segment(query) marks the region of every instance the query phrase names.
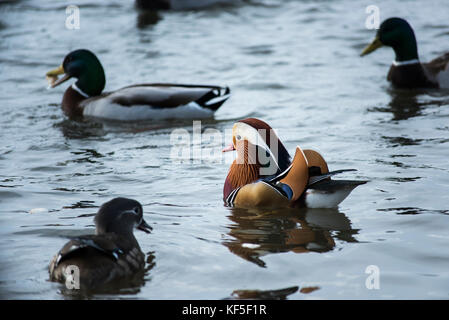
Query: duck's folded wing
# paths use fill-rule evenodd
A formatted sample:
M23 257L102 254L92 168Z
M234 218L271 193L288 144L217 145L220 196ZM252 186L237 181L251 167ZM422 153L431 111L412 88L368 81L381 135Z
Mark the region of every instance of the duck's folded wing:
M343 180L338 180L324 179L317 182L308 188L305 195L305 203L308 208L335 208L358 186L366 183L369 181Z
M423 64L424 69L427 75L437 83L439 88L449 88L449 51L443 55L433 60L428 63Z
M449 63L449 52L446 52L446 53L439 57L438 57L427 63L423 63L423 65L428 72L434 76L436 76L439 72L447 70Z
M356 169L340 169L342 170L337 170L329 172L325 174L312 176L309 177L308 186L307 184L308 187L313 185L319 182L329 178L335 175L346 172L357 171Z
M56 266L61 262L76 253L80 250L87 248L92 248L96 250L100 253L104 254L111 257L112 259L117 260L120 254L124 253L125 249L123 247L119 247L116 243L120 241L115 234L111 234L109 235L101 236L101 237L94 235L75 238L66 243L60 251L59 251L56 262Z
M231 206L236 205L240 207L269 207L279 205L288 205L289 201L285 194L281 189L277 188L272 184L266 181L260 180L260 181L253 183L245 185L243 187L236 189L230 194L226 200L226 203Z
M138 105L147 105L153 108L174 108L194 102L201 107L216 111L230 96L230 89L226 87L176 84L142 84L125 87L102 97L108 99L112 103L127 107Z
M333 180L327 179L329 180L322 180L316 183L312 186L309 188L311 189L323 192L329 192L327 193L336 192L342 190L348 190L352 191L355 188L360 185L366 184L369 181L365 180Z

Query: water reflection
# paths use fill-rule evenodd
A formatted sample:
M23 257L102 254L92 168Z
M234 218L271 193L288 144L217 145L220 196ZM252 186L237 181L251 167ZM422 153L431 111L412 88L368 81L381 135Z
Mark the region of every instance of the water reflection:
M263 300L285 300L288 296L297 292L299 288L297 285L292 287L275 290L235 290L232 292L231 297L226 299L231 299L235 300L240 299Z
M67 119L55 124L54 126L60 129L64 137L70 139L82 139L94 137L101 137L106 134L101 123L90 121L74 121Z
M381 112L392 113L393 116L392 121L404 120L421 115L422 109L428 103L420 103L417 99L418 95L424 92L417 90L410 90L390 89L386 91L391 97L391 101L385 106L372 108L368 111Z
M224 241L224 245L233 253L244 259L254 263L261 267L267 266L261 257L270 253L291 252L299 253L316 252L327 252L335 248L335 238L348 242L358 242L353 236L359 231L351 228L350 220L337 209L286 209L271 211L252 209L230 208L231 214L228 218L233 222L229 227L229 234L233 239Z
M393 212L397 214L398 215L414 215L426 213L426 214L430 214L434 213L438 214L449 215L449 210L447 209L440 209L442 210L434 209L426 209L415 207L396 207L392 208L389 208L377 209L377 211L382 212Z
M158 23L162 18L157 11L149 10L138 10L136 25L138 29L143 29L147 27L152 26Z
M393 120L404 120L421 115L422 108L425 107L426 103L419 103L417 99L418 92L413 91L409 92L395 90L390 92L391 97L391 101L388 105L389 110L393 115Z
M448 103L447 97L443 97L448 93L443 91L438 91L426 89L407 90L391 88L386 91L391 96L391 99L387 106L373 108L369 111L382 112L390 112L393 116L391 120L394 121L405 120L422 115L425 108L432 105L435 106L443 105ZM437 95L436 97L432 97L433 95ZM426 96L426 100L422 98Z
M102 138L111 132L136 133L168 129L172 129L180 127L187 127L190 131L192 127L192 120L180 119L171 119L156 121L148 120L144 121L126 122L106 120L94 118L87 118L83 119L73 120L65 119L53 125L60 129L64 137L70 139L78 139L97 138L104 139ZM202 121L201 125L218 123L213 119L212 119Z

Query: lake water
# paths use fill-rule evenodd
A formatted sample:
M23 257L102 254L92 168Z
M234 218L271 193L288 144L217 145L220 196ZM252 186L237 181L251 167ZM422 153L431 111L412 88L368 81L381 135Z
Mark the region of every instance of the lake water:
M93 216L101 204L117 196L131 197L143 203L145 219L154 229L151 235L134 232L150 262L143 286L92 298L179 299L228 299L235 290L272 290L295 286L300 289L287 297L291 299L449 299L449 94L447 90L400 91L392 89L385 78L394 55L392 49L382 49L360 59L359 54L376 32L365 28L366 6L377 4L381 19L397 15L410 21L417 35L421 60L428 61L449 49L449 2L445 0L417 1L304 1L254 0L206 9L139 13L130 1L75 1L80 10L80 30L65 28L66 8L72 1L0 1L0 297L11 299L66 299L60 284L48 282L48 263L69 237L94 232ZM371 181L357 188L336 210L237 210L223 206L222 189L230 161L219 152L230 140L204 138L201 145L204 157L181 163L173 159L172 131L185 128L193 139L192 121L174 121L122 124L67 120L59 106L67 83L48 91L44 73L60 64L66 53L78 48L88 48L97 54L106 71L106 91L141 82L168 82L229 85L233 96L220 108L213 119L201 122L201 130L214 129L224 134L238 118L257 117L270 123L292 154L296 145L321 151L332 169L355 168L359 171L337 177ZM379 288L370 289L365 285L371 270L379 270Z

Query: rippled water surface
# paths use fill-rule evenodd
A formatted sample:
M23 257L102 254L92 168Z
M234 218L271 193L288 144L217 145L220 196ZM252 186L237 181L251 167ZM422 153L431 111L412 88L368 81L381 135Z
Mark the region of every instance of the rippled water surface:
M254 0L197 11L138 12L131 1L73 1L80 7L80 30L65 29L67 1L0 1L0 294L2 298L66 299L61 285L49 282L47 268L50 259L71 236L94 232L93 215L102 203L116 196L132 197L143 203L145 219L154 227L151 235L135 231L149 262L143 285L125 291L92 297L120 297L144 299L218 299L230 297L235 290L272 290L296 286L300 287L288 299L320 299L449 298L449 147L449 92L444 90L404 91L391 89L385 78L394 53L385 48L361 59L360 51L374 37L374 31L365 29L366 7L374 1L306 1ZM96 53L106 69L107 91L138 82L169 82L229 85L233 94L211 120L201 122L202 130L216 129L223 133L238 119L249 116L262 118L273 126L290 151L297 145L321 151L332 169L355 168L359 171L341 177L371 180L358 188L335 210L280 210L271 212L230 209L222 204L222 187L230 162L220 152L227 139L202 139L202 161L175 162L172 158L171 132L178 127L193 133L192 121L127 124L68 121L59 106L66 85L46 91L45 72L59 65L69 50L86 47ZM415 28L421 59L427 61L449 50L449 2L445 0L419 1L381 1L377 1L382 19L392 16L405 17ZM380 268L380 289L369 290L365 285L369 265Z

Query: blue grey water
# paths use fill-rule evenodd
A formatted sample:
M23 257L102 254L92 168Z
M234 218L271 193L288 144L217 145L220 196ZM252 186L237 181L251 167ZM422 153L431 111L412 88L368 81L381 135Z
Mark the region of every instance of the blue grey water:
M178 299L218 299L230 297L235 290L271 290L294 286L301 288L288 299L449 299L449 92L444 90L401 91L392 89L385 78L393 57L392 49L382 49L362 58L358 55L376 32L365 27L367 5L378 5L381 20L394 15L407 19L415 28L421 60L428 61L449 49L449 2L445 0L415 1L315 1L253 0L199 10L166 11L155 14L137 12L132 1L88 1L17 0L0 2L0 297L10 299L67 299L60 285L48 281L47 263L70 236L94 232L93 215L101 204L115 196L131 197L143 203L145 220L155 228L150 235L134 232L150 262L143 286L92 298ZM168 82L230 85L233 95L209 121L202 121L202 130L214 129L224 134L238 118L253 117L264 119L274 128L292 153L296 145L321 151L332 169L357 168L358 172L345 174L341 178L371 180L358 188L335 210L236 210L223 206L222 188L230 163L220 152L227 139L202 139L202 160L174 162L172 131L181 128L193 134L192 121L175 121L123 124L67 120L59 106L66 84L48 91L44 73L60 64L65 54L77 48L88 48L97 54L107 73L106 91L141 82ZM80 29L66 29L66 5L77 4L80 10ZM366 267L374 265L379 271L379 288L371 287Z

